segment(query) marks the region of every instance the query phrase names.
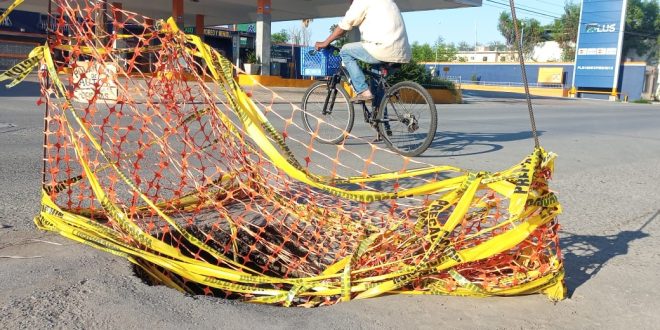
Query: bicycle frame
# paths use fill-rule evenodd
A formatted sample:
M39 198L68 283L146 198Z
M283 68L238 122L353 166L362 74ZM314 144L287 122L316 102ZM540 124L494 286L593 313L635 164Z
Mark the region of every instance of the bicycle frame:
M390 86L385 78L379 70L373 68L368 70L362 70L365 75L369 77L370 81L370 88L375 91L375 96L372 102L372 109L370 111L365 102L362 102L362 107L365 122L375 127L378 123L377 117L379 109L379 105L386 92ZM341 83L342 77L349 79L351 79L346 69L343 66L339 66L339 71L331 76L328 80L329 93L326 98L322 112L323 115L331 114L336 99L337 91L337 85Z
M336 99L337 91L337 86L341 81L342 76L348 77L348 75L344 68L340 66L339 72L332 75L328 81L329 92L324 103L324 106L322 110L323 115L331 114Z
M384 140L392 149L401 154L412 157L420 155L429 147L433 140L437 126L437 112L431 96L421 85L411 81L403 81L390 85L386 78L390 70L394 70L399 66L393 63L379 63L368 69L361 70L368 80L369 86L374 95L370 106L365 102L348 102L348 119L344 120L346 109L341 107L342 116L335 118L331 115L339 95L342 103L346 102L345 98L349 97L343 87L337 85L349 82L351 78L346 68L342 66L333 74L311 86L304 94L302 106L302 118L309 132L314 135L314 124L309 122L309 115L330 116L326 118L334 128L340 127L332 125L336 120L341 121L338 125L346 125L344 133L333 135L329 137L317 137L321 142L336 144L346 139L354 125L356 104L361 104L365 123L369 124L377 133L375 141ZM317 107L314 114L306 107L311 95L316 96L316 101L312 101ZM424 125L428 126L428 132L424 129L418 132L421 123L420 118L429 116ZM408 104L414 105L420 104L423 108L415 109L409 109ZM326 120L316 120L316 126L323 122ZM321 106L321 114L317 106ZM322 105L317 101L323 101Z
M362 70L370 79L370 87L374 93L374 98L372 101L372 110L370 113L365 103L362 103L365 120L365 122L375 127L379 122L378 118L378 114L381 110L379 106L383 98L386 94L389 89L390 85L389 84L381 72L380 67L376 68L372 68L368 70Z

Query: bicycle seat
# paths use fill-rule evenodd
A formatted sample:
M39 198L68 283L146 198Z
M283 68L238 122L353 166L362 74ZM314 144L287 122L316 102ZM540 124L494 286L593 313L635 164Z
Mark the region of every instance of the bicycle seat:
M382 62L383 63L379 64L379 68L380 74L384 77L397 71L401 69L402 63Z
M383 62L381 65L388 68L393 69L397 69L401 68L402 64L403 63L401 63Z

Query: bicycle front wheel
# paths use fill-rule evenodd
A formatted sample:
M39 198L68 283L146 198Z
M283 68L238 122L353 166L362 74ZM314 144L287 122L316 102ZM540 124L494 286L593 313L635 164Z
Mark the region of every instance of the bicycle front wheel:
M351 130L354 122L354 111L352 103L350 103L348 94L342 87L338 85L334 94L326 82L316 82L308 89L303 98L301 109L304 127L312 136L316 135L316 139L322 143L337 144L343 141Z
M415 82L405 81L393 85L387 92L380 105L377 117L379 130L387 145L396 152L405 156L413 157L421 154L430 146L433 141L437 127L437 111L431 96L425 88Z

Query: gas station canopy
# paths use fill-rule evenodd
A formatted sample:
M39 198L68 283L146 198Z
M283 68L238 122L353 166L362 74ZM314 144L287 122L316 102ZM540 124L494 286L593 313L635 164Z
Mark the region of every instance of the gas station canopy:
M257 18L257 0L184 0L184 18L186 22L194 22L196 15L201 14L205 16L205 25L214 25L255 22ZM349 0L272 0L271 9L272 22L281 21L333 17L340 17L344 15L349 5ZM394 0L402 12L480 6L483 0ZM131 1L127 0L109 0L108 3L121 2L124 10L133 11L152 18L166 18L172 16L172 0ZM18 9L23 10L47 13L48 0L27 0Z
M217 25L225 25L243 23L255 23L254 52L262 64L261 75L270 75L271 57L271 22L334 17L342 17L350 6L350 0L148 0L144 1L126 0L105 0L116 7L155 19L164 19L173 16L180 27L194 26L196 35L205 35L206 27ZM394 0L402 12L481 6L483 0ZM47 13L50 0L25 0L19 9L25 11L43 13ZM232 37L230 43L225 45L232 48L225 53L231 53L232 62L240 66L241 58L240 40ZM348 39L359 40L359 36L354 35ZM221 47L222 45L212 45L212 47ZM69 1L75 4L76 0ZM213 41L204 39L209 43ZM98 0L88 0L93 2Z

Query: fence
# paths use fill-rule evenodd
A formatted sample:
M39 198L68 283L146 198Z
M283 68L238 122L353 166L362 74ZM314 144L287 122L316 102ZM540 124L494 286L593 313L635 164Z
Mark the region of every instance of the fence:
M482 81L467 81L466 83L468 84L484 86L512 87L524 87L524 84L520 82L504 82ZM536 88L545 88L562 89L566 86L563 84L559 84L537 83L528 83L529 87ZM462 82L461 76L457 77L448 77L447 79L453 82L459 86Z

